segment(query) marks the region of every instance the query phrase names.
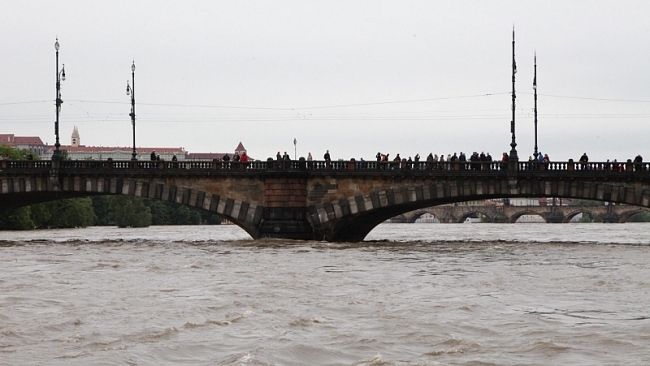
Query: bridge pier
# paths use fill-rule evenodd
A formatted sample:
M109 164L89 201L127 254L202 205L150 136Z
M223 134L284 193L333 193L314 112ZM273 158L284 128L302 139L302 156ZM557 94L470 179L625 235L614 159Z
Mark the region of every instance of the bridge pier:
M607 213L601 217L604 223L619 223L620 221L620 216L611 213Z
M262 219L259 226L258 238L276 238L306 240L310 240L314 239L314 231L312 226L308 219L308 212L304 203L307 197L307 178L297 177L273 176L275 177L266 177L264 181L265 199L265 207L262 213Z
M285 239L308 240L314 239L313 229L307 218L307 208L264 208L262 216L262 220L259 227L259 238L280 238Z
M545 219L547 223L562 223L564 218L564 217L561 213L553 212L546 215Z
M497 215L491 219L493 223L509 223L510 221L511 220L507 217L499 215Z

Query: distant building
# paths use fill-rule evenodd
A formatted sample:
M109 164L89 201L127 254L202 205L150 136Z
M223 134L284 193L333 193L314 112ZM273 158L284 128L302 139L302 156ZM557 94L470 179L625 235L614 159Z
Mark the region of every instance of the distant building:
M73 131L71 138L71 146L73 147L77 147L81 146L79 133L77 128L75 125Z
M88 146L82 145L78 128L75 126L71 136L71 145L61 145L59 150L66 150L68 159L75 160L105 160L109 159L116 160L132 160L133 147L92 146ZM175 154L178 161L185 161L188 153L181 147L149 147L143 148L136 148L137 160L149 160L152 152L154 151L159 155L162 160L171 161ZM39 154L43 160L50 160L56 148L49 145L44 148L43 154Z
M186 161L205 161L222 160L227 153L232 160L233 154L239 154L240 156L248 152L240 141L238 145L233 152L213 153L188 153L186 157ZM249 161L255 160L249 156Z
M0 134L0 145L7 146L18 149L26 149L31 151L36 155L42 156L46 148L39 136L16 136L13 134Z
M59 150L65 150L69 159L74 160L105 160L109 159L116 160L132 160L133 147L105 146L86 146L81 144L81 138L77 126L74 126L71 136L70 145L61 145ZM221 160L227 154L231 157L236 154L242 155L248 152L240 141L233 152L211 153L189 153L182 147L140 147L136 148L136 156L138 160L149 160L153 150L162 160L171 161L175 154L177 161L213 161L214 159ZM9 146L18 149L28 149L44 160L51 160L56 148L52 145L44 145L40 137L34 136L16 136L13 134L0 134L0 145ZM249 160L253 160L249 155Z

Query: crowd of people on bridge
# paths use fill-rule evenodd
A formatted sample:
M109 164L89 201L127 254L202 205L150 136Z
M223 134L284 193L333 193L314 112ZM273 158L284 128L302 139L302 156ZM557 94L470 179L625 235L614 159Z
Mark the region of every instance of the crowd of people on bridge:
M637 172L645 171L646 167L643 163L643 157L639 154L633 159L629 159L625 162L619 162L615 158L611 163L608 158L603 167L603 170L620 172L625 172L631 170ZM594 167L586 166L585 165L584 169L591 169Z
M445 154L437 154L429 153L424 162L421 162L420 155L416 153L413 159L409 156L408 158L402 158L398 152L391 161L389 153L384 153L378 152L375 157L380 169L395 169L399 168L404 169L426 169L428 170L453 169L457 166L459 170L477 170L506 169L508 155L504 152L500 164L492 164L495 162L490 153L481 152L480 154L475 151L469 157L463 152L444 155Z
M418 170L468 170L472 171L491 170L499 170L504 171L508 169L509 153L503 152L500 160L493 159L490 153L474 151L469 157L464 152L449 154L435 154L431 153L422 161L419 153L407 158L401 157L398 152L392 159L390 154L379 152L375 155L376 163L368 163L362 157L358 161L353 158L348 161L354 163L356 168L366 169L373 168L384 170L394 170L398 169L405 170L413 169ZM595 163L589 164L589 156L585 153L579 158L577 163L573 164L573 159L569 159L568 163L572 170L588 170L593 169L613 171L641 171L646 170L641 155L637 155L633 160L629 159L623 163L619 163L615 158L612 162L608 159L606 163ZM539 152L530 156L527 162L519 169L532 170L548 170L551 162L548 154ZM329 168L333 165L330 153L327 149L323 156L323 162L315 162L310 151L306 159L308 169L317 168ZM274 165L278 168L292 168L290 155L286 151L282 153L278 150ZM249 158L245 153L241 154L235 153L232 158L227 153L221 160L225 162L248 162ZM154 151L151 156L151 160L159 160Z

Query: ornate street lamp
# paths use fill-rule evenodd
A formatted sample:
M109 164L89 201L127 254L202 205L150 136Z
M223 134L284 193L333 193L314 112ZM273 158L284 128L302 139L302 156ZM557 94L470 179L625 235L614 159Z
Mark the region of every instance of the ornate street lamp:
M136 67L134 61L133 62L131 67L132 73L132 83L130 86L128 79L127 82L126 96L131 95L131 111L130 115L132 123L133 131L133 142L132 161L138 160L137 159L136 145L135 120L135 82L134 75Z
M64 64L59 71L59 49L60 47L57 36L55 44L56 56L56 98L55 102L56 108L55 135L55 150L52 157L52 160L58 160L62 159L62 153L60 149L59 134L59 118L62 101L61 96L60 87L61 81L65 81L65 73Z
M537 126L538 122L537 115L537 94L536 71L536 53L535 51L534 58L534 78L533 82L534 98L534 121L535 135L534 133L535 138L534 155L536 161L539 154L538 150L537 135Z
M515 31L513 26L512 52L512 111L511 130L512 140L510 145L511 149L509 157L509 160L518 159L516 148L515 127L515 101L516 97L515 90L515 75L517 71L516 69L515 54Z

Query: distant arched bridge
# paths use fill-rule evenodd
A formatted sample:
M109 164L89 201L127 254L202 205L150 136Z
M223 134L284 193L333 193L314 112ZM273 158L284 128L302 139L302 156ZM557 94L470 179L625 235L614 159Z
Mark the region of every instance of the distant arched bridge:
M127 195L169 201L215 213L240 226L254 238L268 237L352 242L361 241L375 226L392 217L422 208L457 202L510 197L553 197L598 200L650 208L650 163L615 165L604 163L590 163L583 165L566 162L545 164L511 161L504 165L499 162L472 165L468 163L386 163L345 161L327 162L319 161L307 162L302 159L297 161L276 161L237 163L213 162L85 161L0 161L0 208L9 209L52 200L99 195Z
M468 218L479 214L490 222L497 223L514 223L524 215L533 215L540 216L546 223L567 223L578 214L590 213L599 218L606 223L620 223L628 221L634 215L641 212L650 212L650 209L638 206L620 205L575 206L463 206L443 205L425 208L405 213L392 220L413 223L424 214L430 214L434 216L442 223L462 223Z

